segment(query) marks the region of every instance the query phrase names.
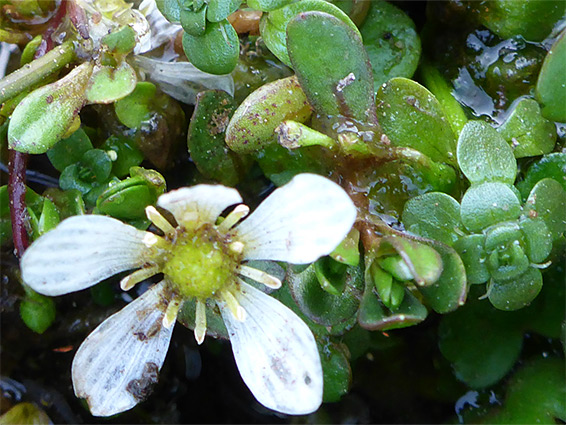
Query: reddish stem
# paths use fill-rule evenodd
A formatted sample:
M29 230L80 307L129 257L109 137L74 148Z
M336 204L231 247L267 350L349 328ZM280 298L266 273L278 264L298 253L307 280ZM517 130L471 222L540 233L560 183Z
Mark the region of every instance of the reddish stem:
M9 175L8 188L11 222L14 247L14 252L17 257L21 256L29 244L29 241L26 228L26 222L29 220L26 207L25 198L26 192L25 177L28 155L17 151L9 150Z
M17 257L21 257L26 248L30 245L26 227L26 224L29 220L25 199L26 191L25 179L27 166L28 154L15 151L9 149L9 173L8 190L12 232L14 245L14 252ZM51 20L49 26L43 34L41 43L34 56L37 58L42 56L54 47L52 36L60 25L66 15L67 1L63 0L60 4L56 14Z

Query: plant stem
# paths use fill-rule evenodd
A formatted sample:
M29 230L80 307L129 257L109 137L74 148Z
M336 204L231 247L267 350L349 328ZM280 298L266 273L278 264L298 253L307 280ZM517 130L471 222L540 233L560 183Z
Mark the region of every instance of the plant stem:
M69 63L74 59L74 46L72 41L67 41L44 55L10 74L0 81L0 104L11 98L40 81L47 76L57 71Z
M25 201L26 190L25 177L28 155L17 151L9 150L9 172L8 191L10 202L10 211L12 231L14 246L14 252L17 257L21 256L29 244L25 223L28 218Z

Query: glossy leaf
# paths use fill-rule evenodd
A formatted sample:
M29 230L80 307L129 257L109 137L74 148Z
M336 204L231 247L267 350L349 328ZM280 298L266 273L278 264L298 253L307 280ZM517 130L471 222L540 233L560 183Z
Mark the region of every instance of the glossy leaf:
M112 162L112 173L117 177L121 178L129 174L131 167L140 165L144 158L140 151L137 148L132 140L124 137L112 135L99 147L106 151L113 151L116 153L116 157Z
M488 124L482 121L470 121L464 127L459 137L457 151L458 163L462 171L472 184L487 182L497 182L513 184L517 171L516 161L511 148L499 133Z
M566 67L566 31L563 31L552 46L543 63L536 86L536 96L542 105L542 115L546 118L553 121L566 122L566 73L563 72Z
M79 161L85 153L93 148L92 143L83 129L79 129L66 139L63 139L56 143L51 149L47 151L47 155L51 163L57 170L61 172L68 166Z
M374 84L374 92L378 91L379 87L393 77L411 78L418 66L421 50L420 41L413 22L404 12L392 4L384 1L373 1L360 29L364 45L372 65Z
M420 287L416 287L424 298L428 306L438 313L443 314L453 311L465 304L468 290L466 271L463 261L454 249L437 242L431 242L430 244L440 256L442 261L442 272L436 281L431 285Z
M292 2L294 0L246 0L247 5L251 8L256 10L260 10L266 12L272 11L280 8Z
M345 345L329 342L323 345L318 345L323 372L324 384L323 401L330 403L339 401L342 396L348 393L352 380L352 371L350 366L348 349Z
M348 16L337 7L325 1L319 0L303 0L299 2L291 2L287 0L251 0L256 3L270 3L274 6L278 3L289 3L289 4L263 15L260 24L260 31L266 45L273 54L280 60L288 66L292 66L287 50L287 26L290 21L300 13L311 11L317 11L329 14L339 19L348 25L354 31L359 34L358 29Z
M264 85L247 97L234 113L226 130L226 144L234 151L240 153L250 153L260 151L276 141L275 129L279 126L282 121L289 119L300 122L306 121L311 116L311 110L304 92L295 77L288 77Z
M518 182L516 186L519 190L524 200L526 200L533 187L541 180L545 178L552 178L560 184L566 192L566 153L562 152L557 152L546 155L538 161L531 165L528 170L523 181Z
M566 230L566 191L563 190L561 185L555 180L550 178L546 178L538 182L534 187L529 195L526 203L526 207L529 217L539 217L544 220L554 240L558 239Z
M502 183L494 182L489 182L476 185L469 188L462 199L461 204L461 220L465 227L471 232L478 232L494 224L504 221L517 219L521 211L520 202L515 193L509 186Z
M530 423L547 424L553 424L566 421L566 372L562 359L541 357L529 362L521 367L513 376L508 383L506 396L502 406L496 414L488 417L489 423L496 424Z
M164 16L168 20L173 23L179 23L180 21L181 6L178 0L156 0L156 4L159 10Z
M382 240L378 250L378 255L387 250L393 248L400 258L401 262L406 268L405 273L402 269L403 268L397 260L390 270L380 257L378 260L380 266L400 280L414 280L418 286L426 286L435 283L442 271L442 261L440 255L431 247L421 243L401 237L395 236L386 236ZM396 257L387 256L383 260ZM401 269L397 269L400 265Z
M151 109L150 105L154 98L156 93L156 86L149 82L139 82L135 87L135 89L127 96L114 104L116 115L121 122L123 124L130 128L139 128L142 122L149 120L151 116Z
M200 36L205 33L206 27L206 21L207 7L205 4L201 9L197 11L185 9L181 10L180 15L180 22L183 28L189 35L194 36Z
M564 2L557 0L546 1L528 0L519 2L512 0L495 0L490 3L488 8L484 6L479 8L479 18L481 23L503 39L519 35L530 41L542 41L548 36L553 28L565 11L565 6Z
M124 61L116 68L108 66L104 66L96 70L93 74L87 88L86 94L88 103L95 104L105 104L112 103L129 95L136 88L137 79L135 71L128 63Z
M497 130L513 149L514 156L518 158L541 155L551 152L554 147L556 139L556 129L554 123L542 117L540 107L534 99L522 98L515 106L511 114Z
M336 119L339 115L356 120L361 123L376 124L375 107L373 96L373 78L370 64L359 34L340 19L323 12L306 12L300 14L288 23L287 30L287 45L291 61L300 83L315 111L325 119ZM320 67L320 63L334 64L330 67ZM303 46L309 46L308 50Z
M230 73L235 67L238 60L240 48L238 35L232 26L227 20L217 22L209 22L204 33L198 36L194 36L184 32L182 41L184 52L191 63L199 69L205 72L218 75Z
M456 377L472 388L483 388L494 384L506 375L512 368L520 353L522 345L522 332L518 325L514 323L514 317L502 312L498 311L487 302L474 300L467 303L466 306L442 318L438 331L438 340L440 351L452 364Z
M340 278L340 283L335 279L334 284L343 288L340 296L333 295L322 289L316 274L314 264L301 271L297 268L289 268L287 279L292 296L303 314L316 323L326 326L334 326L347 321L355 315L359 305L358 295L361 291L362 279L362 273L358 268L348 267Z
M408 231L424 237L438 241L450 246L459 239L460 217L460 206L456 200L450 196L446 194L438 192L428 193L410 199L404 206L402 217L402 221Z
M525 250L530 261L535 264L544 262L550 254L552 249L552 235L550 232L543 219L539 218L532 219L530 218L525 218L519 222L519 226L522 232Z
M37 293L28 287L24 287L26 294L20 305L20 316L28 328L37 333L42 334L51 326L55 319L56 315L56 309L55 304L52 298Z
M380 88L377 94L377 113L379 122L392 146L401 147L408 147L419 151L436 161L456 165L456 137L442 110L441 106L433 95L425 88L414 81L403 78L393 78Z
M510 280L498 280L494 279L489 285L488 293L488 297L491 303L498 309L508 311L520 309L530 304L539 293L542 288L543 282L540 270L531 267L523 274Z
M42 87L33 91L20 102L12 114L8 131L8 140L10 148L21 152L37 154L44 153L53 146L63 137L78 115L85 101L85 92L88 80L92 72L92 64L86 62L72 70L69 74L54 83Z
M370 279L366 278L366 286L363 294L358 313L358 321L361 327L370 330L385 330L409 327L421 322L426 318L428 313L426 308L408 291L406 291L403 301L399 307L393 312L382 305L377 296L373 291L373 283Z
M219 22L225 19L239 8L243 0L209 0L206 15L207 20L211 22Z
M116 54L121 55L125 55L132 51L136 44L136 32L131 26L125 26L120 29L113 31L101 39L101 44L105 45L110 52Z
M229 95L222 91L206 91L199 93L188 131L187 142L191 158L199 170L205 177L214 179L225 185L234 186L248 169L250 164L249 158L243 157L228 149L225 140L225 136L229 121L236 108L233 98Z

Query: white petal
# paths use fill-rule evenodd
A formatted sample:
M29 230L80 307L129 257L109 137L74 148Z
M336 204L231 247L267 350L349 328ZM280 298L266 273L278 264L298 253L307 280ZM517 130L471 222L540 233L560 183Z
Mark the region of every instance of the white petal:
M239 303L247 311L247 318L242 322L236 320L229 309L224 304L218 303L229 334L237 366L244 381L258 401L265 406L278 412L297 415L315 412L321 404L323 389L323 377L319 354L312 332L300 318L283 304L249 285L242 283L240 292L236 294Z
M286 185L276 190L246 219L236 227L236 234L234 238L244 243L244 259L276 260L299 264L309 263L333 251L349 232L356 218L356 209L350 198L342 188L326 178L312 174L301 174L296 176Z
M142 241L147 232L141 231L112 218L98 215L73 216L63 221L53 230L47 233L34 242L25 252L21 261L22 277L25 283L40 293L52 296L77 291L91 286L117 273L142 266L145 261L143 257L147 248Z
M204 184L191 187L174 190L160 196L157 203L161 207L168 210L172 213L179 224L183 224L186 220L185 216L194 213L198 214L198 219L202 222L208 222L214 224L221 213L230 206L242 202L242 199L237 190L219 185L207 185Z
M121 310L107 319L92 332L78 349L72 364L72 379L76 397L85 398L93 416L110 416L132 408L147 396L153 384L157 381L157 375L164 361L174 327L168 329L162 326L163 317L167 306L166 301L169 295L165 282L160 282Z

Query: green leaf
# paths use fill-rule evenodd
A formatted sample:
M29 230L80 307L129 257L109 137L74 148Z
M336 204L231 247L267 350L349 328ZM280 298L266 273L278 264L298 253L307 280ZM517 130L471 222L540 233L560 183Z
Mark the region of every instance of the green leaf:
M86 93L88 103L93 104L107 104L112 103L127 96L134 91L136 87L137 79L135 71L127 62L124 61L116 68L108 66L103 66L95 70L89 82Z
M393 77L402 77L411 78L417 68L421 51L421 44L413 22L404 12L395 6L385 1L373 1L360 29L361 34L364 41L364 46L371 62L374 80L374 92L378 91L379 87Z
M545 178L552 178L563 186L562 187L566 192L566 153L562 152L547 154L541 159L530 166L523 181L517 183L517 187L525 201L535 184Z
M465 227L471 232L478 232L490 226L503 221L514 220L519 217L521 210L520 202L515 193L508 185L496 182L487 182L470 187L464 195L461 202L461 220Z
M393 279L392 275L378 266L378 262L374 261L370 267L369 273L373 282L375 285L375 289L380 300L383 305L392 311L394 311L398 309L404 299L405 293L405 287L401 284Z
M311 115L311 110L304 92L295 77L288 77L264 85L250 95L246 99L238 108L232 117L226 131L226 144L234 151L240 153L250 153L264 150L266 146L273 144L276 140L275 130L284 120L292 120L304 123Z
M43 208L39 219L38 226L38 236L42 235L56 227L56 225L60 222L60 218L59 213L54 203L48 199L44 199Z
M339 19L351 27L351 29L359 35L358 29L348 16L337 7L323 0L305 0L291 3L287 0L252 0L252 2L258 3L272 3L273 7L277 3L290 3L267 14L264 14L260 22L260 32L267 47L276 57L288 66L292 66L287 50L287 26L290 21L300 13L311 11L320 11L331 15ZM313 50L309 48L305 49L309 51Z
M399 280L414 280L417 286L427 286L432 284L437 281L442 271L442 261L440 256L434 248L418 242L394 235L383 237L378 250L378 255L387 250L393 247L398 255L402 258L402 263L397 261L393 264L391 269L387 268L381 259L379 260L380 266L390 273ZM407 273L403 273L403 262Z
M228 149L225 140L225 136L229 121L236 108L233 98L222 90L200 92L197 96L197 100L188 130L187 142L191 158L199 170L204 176L218 181L225 185L230 186L236 185L249 168L250 164L249 158L243 157Z
M61 140L54 145L51 149L47 151L47 155L54 168L61 172L68 166L79 161L85 153L93 148L93 146L84 130L80 128L67 138Z
M136 44L136 33L133 28L129 26L125 26L117 30L113 31L102 38L100 42L108 48L109 52L120 55L125 55L133 51Z
M184 52L191 63L199 69L205 72L218 75L230 73L235 67L237 63L239 55L240 47L238 35L232 26L227 20L217 22L211 22L207 24L205 32L197 37L184 32L182 41Z
M316 323L325 326L334 326L346 322L355 315L359 305L358 299L363 283L363 273L356 267L346 267L344 272L340 277L334 276L333 286L343 289L340 295L336 296L322 289L315 270L315 265L313 264L303 270L295 267L289 268L287 278L290 290L293 297L303 314Z
M56 308L53 299L37 293L30 288L25 287L26 295L20 305L20 316L28 328L37 333L42 334L49 328L54 321L56 316Z
M412 148L426 155L435 161L456 165L456 137L450 126L438 101L426 88L411 80L404 78L393 78L380 88L377 94L377 113L380 124L385 134L390 141L392 146Z
M260 10L265 12L269 12L282 7L294 1L295 0L246 0L247 5L251 8L256 10Z
M424 298L428 306L438 313L443 314L453 311L465 304L468 290L466 270L462 260L454 249L440 243L432 241L430 244L441 257L442 263L442 272L439 277L432 285L417 287L418 290Z
M516 372L508 383L506 398L497 414L488 418L490 424L554 424L566 421L566 373L563 359L559 358L540 358L530 361Z
M194 36L199 36L203 35L206 29L206 22L207 5L197 11L184 9L180 13L180 22L183 28L189 35Z
M550 254L552 249L552 235L548 229L544 221L540 218L531 219L530 217L520 220L519 225L522 232L526 252L530 262L537 264L545 261Z
M373 291L374 284L372 280L366 277L366 285L360 305L358 313L358 321L361 327L370 330L386 330L402 328L412 326L421 322L426 318L428 313L426 307L423 306L411 292L406 291L401 305L393 312L382 305L377 296Z
M287 44L289 55L298 79L309 100L309 102L322 118L332 121L337 119L339 115L365 123L376 124L375 107L373 96L373 78L370 64L358 32L353 30L350 25L331 15L321 12L305 12L296 16L287 26ZM332 66L320 67L321 63L332 64Z
M219 22L225 19L239 8L243 0L208 0L208 6L206 14L206 18L211 22Z
M323 401L329 403L339 401L342 396L348 393L352 379L352 373L349 360L349 355L347 347L343 344L338 344L328 341L323 345L319 343L318 346L323 372L323 386L324 390L323 395Z
M442 74L440 70L424 59L420 65L420 72L423 82L426 87L437 99L446 115L447 119L450 123L455 134L459 134L467 122L468 119L461 104L456 99L453 95L453 87Z
M528 217L539 217L544 220L554 240L558 239L566 230L566 191L563 190L561 185L555 180L550 178L546 178L539 181L532 190L528 198L525 206L528 212Z
M510 115L505 121L497 130L501 135L513 149L514 156L518 158L541 155L551 152L554 147L556 139L556 128L554 123L542 117L540 108L537 102L533 99L523 98L515 106Z
M164 17L172 23L179 23L180 21L181 7L178 0L156 0L156 4L158 9L164 16Z
M98 198L96 204L99 213L125 220L145 218L145 208L149 205L155 204L156 200L152 195L150 190L142 179L135 179L129 178L106 189Z
M121 99L114 104L116 115L121 122L123 124L130 128L139 128L143 122L150 119L152 109L150 105L156 94L156 86L149 82L138 82L131 94Z
M358 266L360 259L359 242L360 234L358 230L354 228L352 228L347 236L333 252L328 255L338 262L352 266Z
M33 91L20 102L12 114L8 131L9 148L22 152L36 154L44 153L58 142L65 134L73 123L84 104L86 87L93 68L91 63L85 62L72 70L69 74L54 83L42 87Z
M321 149L316 146L300 148L290 150L276 144L267 145L255 156L263 174L273 182L276 186L282 186L291 180L295 175L306 172L324 175L328 173L330 166L322 155Z
M464 127L460 135L458 142L457 153L458 163L462 171L472 184L487 182L497 182L513 184L517 173L517 166L513 151L500 134L488 124L482 121L470 121Z
M456 377L465 382L470 388L485 388L497 382L509 372L518 358L522 347L522 332L517 324L513 320L514 316L495 310L487 301L477 301L468 302L464 307L442 317L438 331L438 342L441 353L452 363Z
M560 35L552 46L545 59L541 68L537 82L535 95L542 105L542 115L546 118L552 121L566 122L566 74L563 69L566 69L566 29ZM553 3L551 2L541 2L544 3Z
M450 196L443 193L436 192L432 193L428 193L410 199L404 206L402 217L402 221L408 231L429 239L436 240L450 246L454 244L458 239L461 225L460 220L460 206L456 200Z
M144 159L140 151L138 150L133 141L125 137L112 135L99 147L108 152L113 150L116 154L116 158L112 160L112 173L119 178L122 178L130 173L130 168L134 166L138 166Z
M541 1L535 0L527 0L518 2L514 0L494 0L489 3L488 7L483 5L479 9L479 19L481 23L500 37L504 39L510 38L514 36L520 36L529 41L543 41L550 33L555 25L561 18L565 11L565 2L558 0Z
M537 269L531 267L523 274L510 280L494 280L490 283L488 291L488 297L493 306L501 310L510 311L520 309L530 304L541 291L543 283L541 272Z
M490 278L490 274L485 263L487 254L485 252L484 247L485 239L484 235L468 235L461 238L454 244L454 248L460 256L465 266L467 279L470 284L480 284L486 282Z

